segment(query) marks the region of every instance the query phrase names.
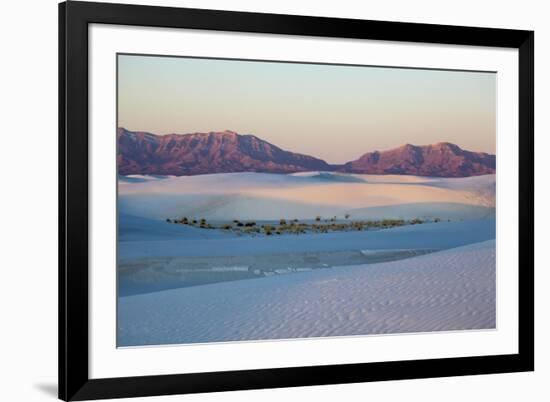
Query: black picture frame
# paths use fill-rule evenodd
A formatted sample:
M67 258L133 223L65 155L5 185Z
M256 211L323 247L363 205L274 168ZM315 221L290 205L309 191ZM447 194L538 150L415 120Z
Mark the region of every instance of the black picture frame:
M65 400L82 400L283 387L511 372L534 371L534 31L469 27L270 14L70 1L59 5L59 398ZM98 379L89 379L88 320L88 260L89 255L88 218L88 26L92 23L296 35L514 48L519 51L519 259L518 263L519 285L519 341L518 354L318 366Z

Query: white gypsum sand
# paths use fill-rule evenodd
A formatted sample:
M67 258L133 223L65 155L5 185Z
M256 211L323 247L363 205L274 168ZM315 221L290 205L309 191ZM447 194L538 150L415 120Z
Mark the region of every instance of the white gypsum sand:
M464 178L431 178L412 176L392 176L354 175L323 172L310 172L295 174L234 173L181 177L159 176L126 176L119 179L118 222L119 346L370 334L492 328L495 320L494 297L495 179L494 175ZM427 219L427 223L378 230L274 235L242 235L231 230L207 229L165 222L183 216L199 221L202 217L216 225L236 219L256 221L257 225L278 223L280 219L315 220L318 215L323 222L336 216L337 223L363 219Z
M233 173L175 177L161 177L127 176L119 180L119 209L127 214L161 220L185 216L215 220L246 219L266 220L291 219L313 219L318 216L326 217L351 215L351 219L416 218L467 219L494 216L495 175L461 178L429 178L414 176L395 176L351 175L322 172L312 172L304 174Z
M169 290L119 298L118 311L118 346L124 346L253 340L420 332L495 328L495 240L482 242L398 261L377 264L342 267L277 276Z
M207 256L256 255L325 251L376 249L444 249L495 238L495 219L482 219L409 225L382 230L338 232L319 234L311 234L271 236L238 236L218 230L209 230L181 225L172 224L139 218L145 227L179 229L169 233L157 229L149 236L124 229L125 233L123 238L129 238L133 241L120 241L118 247L118 261L126 261L139 258L184 256L188 257ZM123 228L128 217L122 216L119 225Z
M118 243L118 287L120 296L218 282L255 278L277 274L284 274L314 269L322 269L340 266L369 264L400 259L495 238L495 219L489 219L417 224L378 230L323 233L291 234L276 236L239 236L231 232L201 229L187 225L177 225L164 222L121 215L119 219L119 238L126 239Z

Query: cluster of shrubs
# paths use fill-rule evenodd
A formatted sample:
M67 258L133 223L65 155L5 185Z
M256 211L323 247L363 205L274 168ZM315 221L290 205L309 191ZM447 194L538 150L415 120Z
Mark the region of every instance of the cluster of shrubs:
M414 225L426 222L417 218L408 221L400 219L365 220L347 221L351 215L346 213L344 222L337 222L337 217L332 217L327 219L317 216L314 223L309 223L301 222L297 219L288 220L284 218L279 219L279 224L271 224L257 225L255 221L241 221L236 219L229 223L215 224L209 224L205 218L197 219L185 217L174 219L165 219L169 223L188 225L205 229L219 229L227 231L230 230L240 233L251 234L264 234L268 236L286 234L325 233L339 231L360 231L372 229L379 229L390 228L409 224ZM440 222L440 218L435 218L433 222Z
M252 221L246 222L241 222L238 220L234 220L233 224L229 223L218 225L208 223L206 219L202 218L199 220L186 217L175 219L167 218L165 222L177 224L182 224L192 226L197 226L201 228L216 229L220 229L229 230L234 229L234 226L238 227L253 228L256 226L256 222Z
M174 219L166 219L166 222L170 223L187 225L192 226L197 226L201 228L210 229L218 228L208 223L205 218L201 218L200 220L187 218L188 217L182 217L184 218Z

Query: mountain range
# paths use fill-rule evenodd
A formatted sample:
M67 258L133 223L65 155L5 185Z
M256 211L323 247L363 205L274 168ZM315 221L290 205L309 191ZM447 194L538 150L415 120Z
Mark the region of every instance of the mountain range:
M139 174L180 175L196 175L214 173L245 172L291 173L306 171L331 171L351 173L415 175L441 177L464 177L495 173L496 157L490 154L463 150L459 146L445 142L430 145L418 146L407 144L391 150L368 152L353 161L340 165L331 165L319 158L284 150L253 135L242 135L232 131L202 133L157 135L146 132L129 131L124 128L117 128L117 159L118 173L122 175Z

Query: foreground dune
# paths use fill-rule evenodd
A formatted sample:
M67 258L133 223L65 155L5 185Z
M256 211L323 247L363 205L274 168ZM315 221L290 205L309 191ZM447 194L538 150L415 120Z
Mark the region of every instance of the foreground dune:
M264 278L221 283L162 291L118 298L118 346L213 342L314 337L477 329L495 328L495 241L491 240L483 242L398 261L377 264L342 267Z

